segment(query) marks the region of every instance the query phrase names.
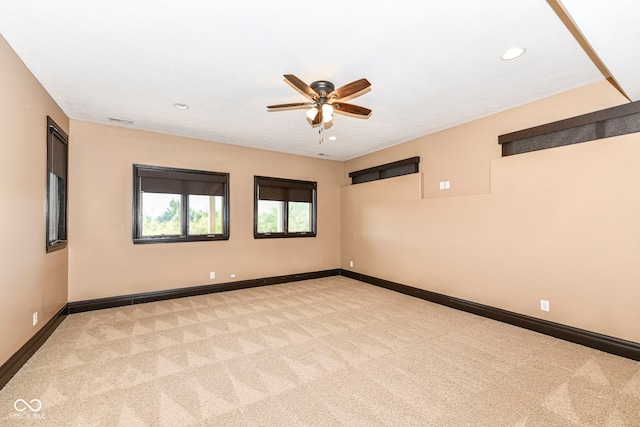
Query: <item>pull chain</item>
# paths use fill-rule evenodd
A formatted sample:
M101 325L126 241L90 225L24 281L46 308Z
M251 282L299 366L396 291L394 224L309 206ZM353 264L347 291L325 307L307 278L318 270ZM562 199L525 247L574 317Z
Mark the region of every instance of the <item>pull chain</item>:
M320 145L323 143L324 135L323 136L324 130L324 123L325 122L321 121L319 129L319 143Z

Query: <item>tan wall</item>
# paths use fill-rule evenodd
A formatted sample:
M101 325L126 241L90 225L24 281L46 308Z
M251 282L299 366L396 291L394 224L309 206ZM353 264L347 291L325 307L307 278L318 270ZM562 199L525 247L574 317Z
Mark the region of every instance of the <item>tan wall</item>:
M28 70L0 35L0 127L2 134L0 141L0 197L2 201L0 212L0 257L2 264L0 275L0 365L4 362L23 345L67 303L67 249L47 254L45 250L46 153L46 116L50 115L63 130L68 131L69 121L62 111ZM39 311L39 324L32 327L32 314Z
M352 171L416 155L421 155L421 173L377 182L343 187L341 194L341 266L351 270L424 289L633 341L640 342L640 285L640 133L520 155L500 158L497 135L624 103L624 99L604 82L562 94L346 162L343 179ZM439 180L451 180L453 190L439 191ZM540 312L540 299L550 300L550 313Z
M69 301L75 301L168 289L339 268L339 217L340 185L343 163L339 162L290 155L198 140L71 120L70 226L69 230L70 244ZM230 173L230 240L226 241L133 245L132 240L132 167L134 163ZM254 175L318 181L318 233L316 238L274 239L254 240L253 235ZM216 271L216 280L209 280L209 271Z

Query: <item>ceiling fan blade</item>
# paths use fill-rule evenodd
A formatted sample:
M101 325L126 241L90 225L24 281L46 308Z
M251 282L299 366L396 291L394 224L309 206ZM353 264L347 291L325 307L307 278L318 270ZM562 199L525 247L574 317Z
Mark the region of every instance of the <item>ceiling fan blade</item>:
M313 100L317 99L319 96L311 87L295 76L291 74L287 74L283 76L291 85L299 91L305 96L310 99Z
M343 86L337 89L330 93L327 97L329 99L339 99L348 97L358 93L372 86L368 80L363 78Z
M341 103L337 104L333 104L333 108L338 111L344 113L352 114L360 116L368 117L371 113L373 111L367 108L351 104Z
M313 103L305 102L300 102L302 103L297 103L283 104L267 106L268 109L283 109L288 108L303 107L313 105Z

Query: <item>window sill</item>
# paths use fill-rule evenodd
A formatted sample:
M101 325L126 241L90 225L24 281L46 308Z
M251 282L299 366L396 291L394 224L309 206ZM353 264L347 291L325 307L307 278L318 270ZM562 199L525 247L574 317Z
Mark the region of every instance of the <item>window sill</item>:
M67 247L67 242L66 240L64 241L59 241L55 243L53 243L47 244L46 249L46 253L49 253L63 249Z
M297 238L312 237L316 237L316 232L308 232L306 233L268 233L270 234L262 233L254 233L254 239L260 239L281 238Z
M221 235L206 235L202 236L198 236L180 237L176 236L164 237L156 237L136 238L132 239L134 244L146 244L169 243L194 242L214 241L229 240L229 236Z

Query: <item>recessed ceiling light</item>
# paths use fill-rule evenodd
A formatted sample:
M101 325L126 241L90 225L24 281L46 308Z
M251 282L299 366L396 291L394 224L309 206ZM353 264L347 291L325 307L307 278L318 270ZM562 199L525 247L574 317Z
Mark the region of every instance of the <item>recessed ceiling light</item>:
M179 103L174 103L173 106L178 109L183 110L189 109L189 106L185 104Z
M506 50L501 57L502 60L507 61L515 59L519 57L525 53L526 49L522 47L513 47Z
M108 117L108 120L114 122L120 123L122 124L133 125L134 122L130 120Z
M328 157L331 155L323 153L318 153L317 155L319 156Z
M337 140L337 137L335 136L330 136L329 135L328 140L333 141Z

